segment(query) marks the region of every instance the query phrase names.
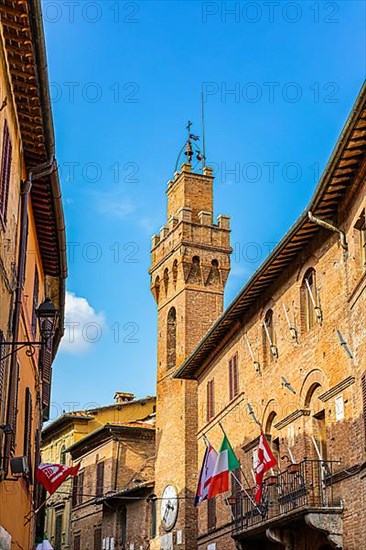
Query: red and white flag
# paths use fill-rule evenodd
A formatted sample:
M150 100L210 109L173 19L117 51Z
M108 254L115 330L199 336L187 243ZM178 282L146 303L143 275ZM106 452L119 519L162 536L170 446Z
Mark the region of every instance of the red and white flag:
M197 490L194 503L196 506L202 502L203 500L207 499L213 472L216 464L217 458L217 453L213 447L209 443L206 448L199 479Z
M36 477L38 481L42 484L51 496L55 492L64 481L70 476L76 476L80 467L80 463L77 466L71 467L65 465L55 464L43 464L43 463L38 466L36 473Z
M255 471L256 485L254 491L254 496L256 504L260 504L262 496L262 491L263 477L265 473L277 464L276 460L263 433L261 433L259 440L258 454L258 458L257 463L255 467Z

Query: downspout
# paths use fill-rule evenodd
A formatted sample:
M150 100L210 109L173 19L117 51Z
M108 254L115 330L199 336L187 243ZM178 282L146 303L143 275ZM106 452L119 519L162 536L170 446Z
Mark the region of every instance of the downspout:
M27 179L21 183L20 204L20 225L19 246L18 259L17 280L15 292L14 310L12 317L12 343L17 342L19 334L19 325L23 292L24 279L25 275L28 222L28 209L29 197L33 180L51 174L55 169L55 162L53 158L51 160L30 170ZM14 395L16 384L15 378L17 358L17 353L15 350L10 357L9 382L6 415L6 424L11 426L13 431L12 421L13 411L17 404L14 401ZM5 434L5 441L3 459L3 464L4 476L6 479L9 468L10 442L11 442L12 432Z
M314 216L313 215L311 211L308 211L308 217L310 221L314 223L331 231L338 233L340 238L340 243L343 249L347 252L348 250L348 245L346 240L346 236L344 232L330 223L324 220L322 220Z

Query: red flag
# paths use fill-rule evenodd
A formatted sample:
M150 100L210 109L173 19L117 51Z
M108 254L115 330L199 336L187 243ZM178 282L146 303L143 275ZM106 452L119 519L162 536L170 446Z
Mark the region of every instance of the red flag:
M70 476L76 476L80 467L80 462L77 466L71 467L65 465L55 464L40 464L37 469L36 473L36 477L38 481L42 484L51 496L55 492L64 481Z
M265 473L277 464L276 460L263 433L262 432L259 439L258 456L258 460L255 469L256 487L255 485L254 495L256 504L259 504L261 502L262 494L262 485L264 473Z

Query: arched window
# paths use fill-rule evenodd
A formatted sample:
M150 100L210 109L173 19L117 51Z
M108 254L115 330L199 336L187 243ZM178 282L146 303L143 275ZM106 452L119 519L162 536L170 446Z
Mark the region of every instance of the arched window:
M274 427L275 420L278 414L274 411L271 411L267 419L265 426L265 432L266 436L270 439L269 443L273 453L276 459L277 467L280 468L280 440L279 436Z
M172 268L172 274L174 287L176 286L178 273L178 264L177 260L174 260Z
M174 307L171 307L168 313L167 322L167 371L176 366L176 311Z
M159 301L160 287L160 279L158 275L155 279L154 288L154 293L156 301L157 302Z
M314 447L313 457L316 459L326 460L327 456L326 427L325 409L320 409L321 403L319 396L323 390L321 385L315 381L310 387L307 392L305 399L305 407L311 410L312 420L312 443L311 447Z
M202 282L201 279L201 275L200 258L197 256L193 256L192 259L192 263L190 271L188 277L188 283L200 284Z
M206 285L209 286L216 286L220 284L220 279L219 264L217 259L213 259L211 263L211 267L208 278L207 279Z
M301 323L303 332L305 332L314 326L316 319L317 296L316 281L316 274L315 269L311 268L306 271L302 282L300 298L301 306Z
M169 279L169 275L168 268L165 268L164 273L164 284L165 294L169 293L168 292Z
M263 353L264 365L268 364L272 360L277 356L276 336L275 332L273 314L273 310L269 309L266 313L263 323L262 331L263 349Z

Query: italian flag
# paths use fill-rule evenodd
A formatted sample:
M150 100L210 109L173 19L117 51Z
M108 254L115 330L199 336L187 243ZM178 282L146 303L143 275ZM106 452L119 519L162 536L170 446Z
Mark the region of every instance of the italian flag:
M238 459L237 459L228 439L225 434L223 439L212 476L208 495L208 499L225 492L229 491L229 473L231 472L240 466Z

